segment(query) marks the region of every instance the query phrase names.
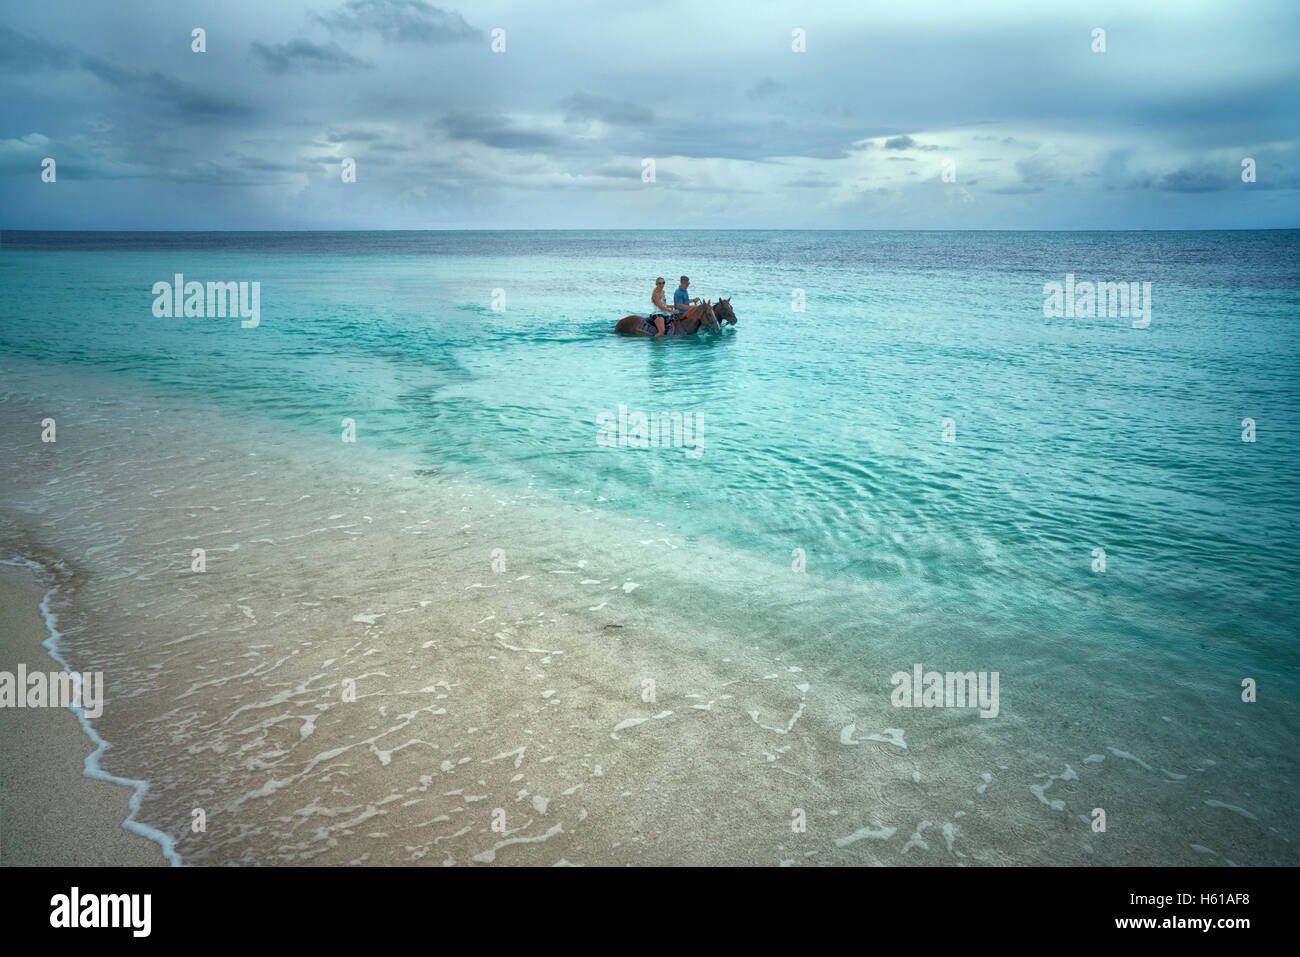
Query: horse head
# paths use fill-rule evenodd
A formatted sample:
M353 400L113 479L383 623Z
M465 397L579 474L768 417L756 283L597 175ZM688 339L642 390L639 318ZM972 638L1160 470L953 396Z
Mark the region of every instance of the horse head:
M730 325L735 325L737 322L737 318L730 304L730 296L726 299L721 299L712 307L717 318L726 322Z
M720 329L719 323L712 305L709 300L702 300L702 320L711 332L718 332Z

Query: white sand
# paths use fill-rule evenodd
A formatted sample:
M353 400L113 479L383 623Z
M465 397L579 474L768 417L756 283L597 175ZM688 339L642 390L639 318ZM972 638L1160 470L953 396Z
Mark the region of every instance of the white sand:
M83 759L95 749L74 715L64 708L22 709L0 708L0 852L0 866L28 865L51 866L165 866L159 845L123 829L130 791L124 787L83 777ZM49 635L38 608L43 592L31 571L0 564L0 671L14 672L21 661L29 671L60 671L41 644Z

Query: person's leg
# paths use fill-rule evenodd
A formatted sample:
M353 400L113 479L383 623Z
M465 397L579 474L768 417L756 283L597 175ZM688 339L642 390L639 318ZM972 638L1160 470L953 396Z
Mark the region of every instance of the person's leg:
M665 321L662 315L655 315L655 322L658 333L661 336L665 334Z

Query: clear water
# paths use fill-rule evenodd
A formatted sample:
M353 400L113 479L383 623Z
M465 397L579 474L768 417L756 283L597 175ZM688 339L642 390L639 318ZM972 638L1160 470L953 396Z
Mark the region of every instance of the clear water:
M336 440L342 415L356 419L359 438L416 469L449 470L507 487L540 486L558 498L589 490L598 508L662 523L670 534L727 548L734 562L790 563L801 548L818 601L765 610L763 594L741 587L710 615L779 642L813 641L850 660L886 640L898 664L1012 670L1018 661L1064 681L1062 712L1116 684L1131 690L1157 676L1205 691L1206 724L1235 722L1243 676L1268 689L1274 733L1268 760L1293 749L1300 685L1300 528L1300 233L1293 231L1143 233L772 232L605 232L186 234L5 234L0 250L0 353L103 373ZM647 312L654 278L688 272L696 295L731 298L740 323L718 336L669 341L617 338L611 328L622 315ZM151 286L180 272L188 279L261 282L261 326L246 331L235 318L155 319ZM1045 318L1043 283L1076 280L1151 282L1153 319L1145 329L1121 317ZM701 453L600 447L596 416L623 406L646 412L680 410L701 416ZM1170 702L1155 700L1130 716L1138 724L1170 714ZM1257 441L1242 442L1244 418L1255 420ZM1095 548L1105 549L1106 572L1093 572ZM792 290L806 295L806 312L792 311ZM505 291L505 311L490 307L496 289ZM953 419L955 442L943 441L944 419Z
M93 367L278 420L297 429L336 432L341 412L356 417L362 436L427 467L456 467L508 484L531 478L556 489L592 488L608 507L655 518L684 531L778 558L802 547L812 574L881 583L944 617L986 615L1008 630L1065 632L1083 641L1157 646L1277 677L1293 677L1300 612L1297 453L1300 417L1300 233L1271 231L1182 233L598 232L186 234L7 234L0 256L6 291L0 310L0 350L26 357ZM697 295L732 298L740 323L720 337L681 342L626 340L609 334L621 315L646 311L654 277L688 271ZM261 281L261 327L247 331L230 319L155 319L150 287L180 271L193 280ZM1142 330L1123 318L1045 319L1041 286L1070 272L1080 280L1152 282L1154 321ZM596 416L623 406L642 411L686 410L700 415L702 455L598 447ZM1106 549L1107 573L1091 573L1095 547ZM1240 440L1245 417L1257 421L1257 442ZM806 312L791 310L794 288L805 290ZM954 419L956 442L942 442L943 419ZM505 312L491 310L493 289L505 290Z

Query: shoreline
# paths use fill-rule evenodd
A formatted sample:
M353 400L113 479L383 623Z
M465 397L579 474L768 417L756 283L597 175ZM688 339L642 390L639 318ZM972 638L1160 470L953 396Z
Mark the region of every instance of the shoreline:
M68 708L5 709L0 720L0 776L7 784L0 792L0 866L167 866L160 844L128 829L132 791L106 778L94 779L83 771L98 746L83 730L76 715ZM40 608L47 595L29 568L5 563L0 569L0 670L13 672L20 661L31 669L63 669L44 644L51 637ZM9 782L22 782L18 787L8 786Z
M1116 720L1081 691L1074 723L1037 736L1059 704L1064 676L1082 657L1028 660L1012 638L986 654L1003 668L1008 700L996 725L962 711L899 712L888 704L888 673L905 662L956 659L979 621L914 638L884 630L851 647L790 621L813 606L838 607L842 619L875 620L888 592L844 593L661 527L604 513L589 499L560 505L531 486L513 491L450 477L416 478L402 459L288 437L279 429L184 404L141 408L119 389L80 404L63 394L59 445L14 445L12 493L0 509L0 537L61 575L55 602L68 658L78 670L104 669L113 706L99 723L119 772L151 782L140 816L174 837L188 864L417 864L1132 864L1134 844L1091 834L1083 812L1102 805L1141 823L1145 853L1165 863L1292 859L1291 841L1268 821L1281 802L1233 785L1240 772L1198 685L1166 721ZM16 435L50 406L45 382L0 404ZM748 614L722 601L726 593L764 596ZM211 833L189 833L189 814L204 806ZM191 568L194 545L208 551L203 574ZM808 832L790 830L794 810L807 812ZM1170 825L1186 815L1196 846Z

